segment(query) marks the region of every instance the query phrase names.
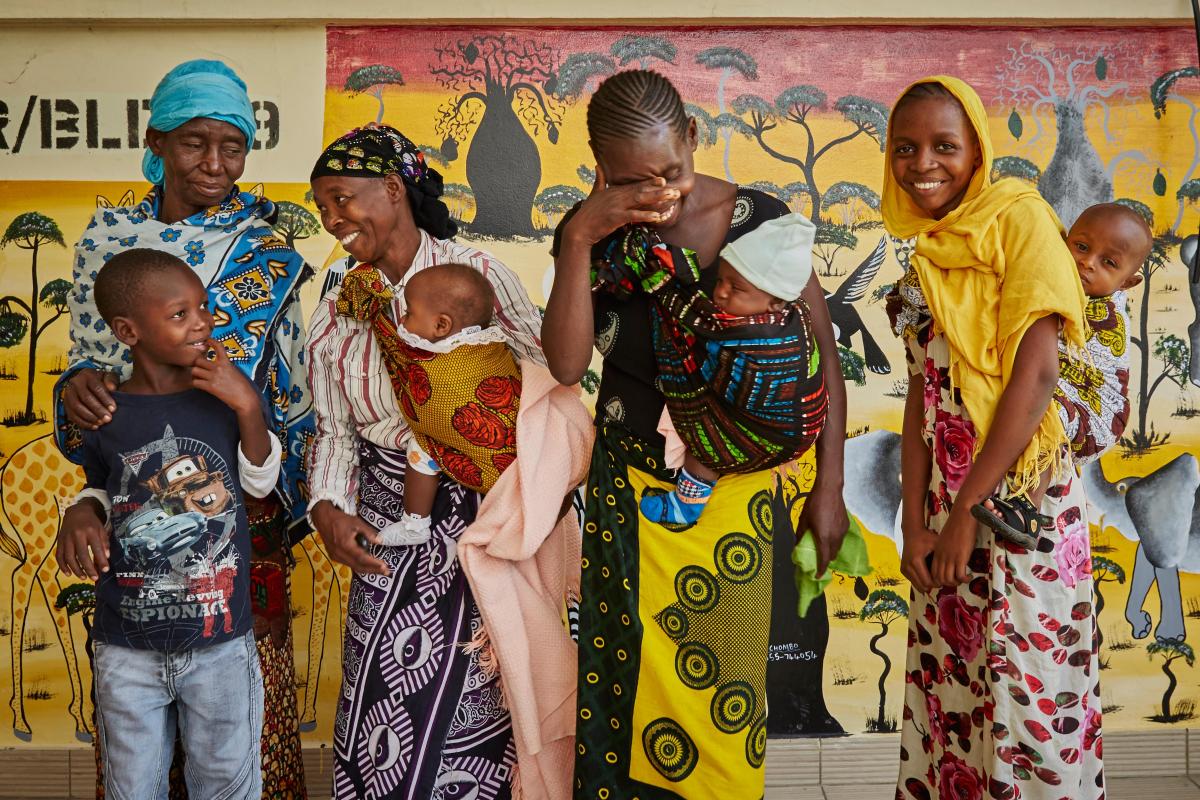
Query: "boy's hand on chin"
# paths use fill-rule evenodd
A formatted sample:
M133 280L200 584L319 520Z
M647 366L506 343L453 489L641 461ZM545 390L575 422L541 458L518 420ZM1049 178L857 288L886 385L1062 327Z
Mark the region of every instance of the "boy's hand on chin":
M224 345L210 338L206 341L210 350L198 354L197 359L192 368L192 378L194 387L212 395L220 400L236 412L257 412L261 406L258 392L246 377L230 361Z

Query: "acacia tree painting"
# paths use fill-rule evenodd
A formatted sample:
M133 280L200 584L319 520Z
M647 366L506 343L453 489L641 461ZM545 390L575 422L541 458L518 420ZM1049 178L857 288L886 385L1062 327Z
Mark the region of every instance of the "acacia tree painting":
M277 217L273 229L283 237L288 247L293 249L297 241L308 238L320 232L320 224L316 218L309 210L298 204L288 201L281 201L276 204Z
M720 70L716 93L718 116L719 134L724 143L723 162L726 180L735 182L730 166L730 153L733 134L738 128L735 120L730 117L726 101L726 90L729 79L736 73L745 80L758 81L757 64L753 57L738 48L721 46L706 49L698 54L695 59L697 63L709 69Z
M1136 426L1119 440L1127 456L1145 453L1165 443L1170 435L1157 433L1149 419L1150 402L1155 390L1167 379L1181 387L1187 379L1190 352L1187 343L1173 335L1161 336L1151 344L1149 318L1153 278L1168 266L1168 249L1177 242L1170 232L1155 237L1151 253L1141 267L1141 295L1137 319L1138 335L1131 337L1131 342L1139 351L1139 366L1136 398L1131 396L1131 402L1137 401ZM1152 383L1150 377L1151 355L1156 356L1162 365L1161 371ZM1145 216L1151 213L1146 206L1136 201L1120 200L1121 203L1135 209ZM1147 222L1153 226L1153 216L1149 215Z
M877 646L887 636L890 625L901 619L907 618L909 611L908 603L895 592L889 589L878 589L871 592L859 614L859 620L872 622L881 626L881 631L870 639L869 649L883 661L884 666L878 681L879 701L877 716L873 719L868 719L868 732L892 732L896 730L896 720L886 718L886 680L891 670L891 661L885 652Z
M474 197L470 187L464 184L456 183L444 184L442 199L448 207L451 215L456 221L465 222L466 214L474 208Z
M1163 73L1150 86L1150 99L1157 119L1163 119L1168 113L1168 101L1184 106L1189 111L1188 128L1192 142L1192 157L1189 165L1183 174L1180 188L1176 194L1178 204L1176 216L1171 231L1178 233L1188 201L1194 202L1200 194L1200 187L1192 177L1200 166L1200 133L1197 129L1197 120L1200 115L1200 106L1185 96L1174 91L1174 86L1178 81L1200 76L1200 70L1193 65Z
M1195 656L1192 647L1184 642L1169 641L1154 641L1147 646L1147 651L1152 660L1156 655L1163 659L1162 670L1169 680L1161 701L1161 714L1149 717L1154 722L1173 723L1194 716L1190 711L1173 712L1172 697L1177 685L1178 681L1172 670L1172 664L1182 658L1189 667L1194 666Z
M1091 562L1092 572L1094 581L1093 588L1096 596L1095 609L1095 618L1099 620L1105 604L1105 599L1102 592L1102 584L1106 582L1115 582L1121 584L1126 583L1126 574L1124 570L1118 563L1104 556L1093 554ZM1096 648L1098 652L1101 650L1104 639L1102 630L1096 625ZM1107 669L1108 661L1100 658L1099 665L1101 669Z
M383 88L389 85L401 86L405 85L402 74L390 66L378 64L358 68L348 75L344 85L344 90L355 94L362 93L367 93L376 98L378 105L378 112L375 122L380 124L383 120L384 112Z
M437 82L456 94L439 108L434 130L444 138L442 151L450 160L457 157L458 146L474 130L466 160L466 174L475 200L476 212L469 228L476 234L506 238L537 235L532 222L533 202L541 181L541 157L533 137L544 133L551 144L557 143L563 108L554 95L557 85L557 57L550 46L508 34L483 34L437 48L437 63L430 69Z
M853 250L858 244L858 231L882 228L882 221L878 215L881 203L880 196L864 184L842 181L832 185L822 196L821 210L827 212L826 219L818 223L813 250L826 267L820 274L827 277L843 274L834 271L833 265L838 253L845 249Z
M992 181L996 181L1006 177L1014 177L1036 185L1041 177L1041 170L1036 164L1024 158L1017 156L1004 156L994 159L991 174Z
M752 137L767 154L798 169L803 177L804 192L809 198L810 217L815 224L821 222L822 194L813 175L819 160L839 146L864 135L874 140L883 152L889 111L881 103L854 95L843 96L834 101L832 107L852 129L819 145L809 119L813 111L826 111L830 105L826 93L814 86L801 85L787 88L778 95L773 104L754 94L742 94L732 102L733 112L739 122L737 130L744 135ZM799 155L782 152L767 141L766 134L788 122L797 126L805 133L805 142Z
M617 40L610 48L611 55L622 66L627 66L636 60L640 69L646 70L653 59L674 64L677 52L675 45L665 38L660 36L626 35Z
M574 101L593 88L598 79L613 74L616 70L616 66L611 58L602 54L590 52L581 52L568 55L559 68L553 95L560 101Z
M1147 424L1150 403L1155 392L1164 381L1169 381L1182 390L1187 386L1190 352L1188 344L1178 336L1168 334L1157 337L1151 352L1161 365L1159 373L1146 389L1150 373L1149 365L1150 359L1142 337L1133 337L1132 342L1141 350L1139 385L1137 427L1127 436L1121 438L1120 442L1129 454L1145 453L1167 442L1170 436L1166 433L1160 434L1155 431L1152 423ZM1143 315L1148 310L1143 302ZM1143 298L1150 293L1144 291Z
M548 229L552 231L557 225L562 216L576 204L585 199L586 195L576 187L567 185L554 185L541 191L535 199L535 207L546 219Z
M9 225L0 241L0 248L12 245L31 252L31 293L28 300L12 295L0 298L0 347L13 347L29 335L26 401L24 410L5 420L6 424L28 425L43 421L33 410L33 395L37 348L39 340L48 327L68 311L67 302L71 284L61 278L39 285L38 274L38 260L40 249L45 245L54 244L65 247L62 234L55 220L37 212L26 212L17 216ZM40 320L39 306L55 312L52 317Z
M1081 47L1068 51L1038 46L1027 41L1008 48L1008 56L997 69L998 99L1003 106L1011 106L1010 129L1016 138L1024 128L1018 109L1024 108L1035 124L1036 133L1026 144L1034 147L1045 133L1042 116L1049 110L1054 115L1057 132L1054 153L1038 181L1039 190L1068 229L1087 206L1113 200L1113 177L1121 163L1131 160L1149 163L1140 150L1123 150L1104 163L1086 131L1085 118L1090 109L1097 108L1103 113L1105 136L1111 144L1116 138L1108 128L1110 99L1133 100L1132 88L1125 82L1110 80L1118 57L1117 49L1111 46Z

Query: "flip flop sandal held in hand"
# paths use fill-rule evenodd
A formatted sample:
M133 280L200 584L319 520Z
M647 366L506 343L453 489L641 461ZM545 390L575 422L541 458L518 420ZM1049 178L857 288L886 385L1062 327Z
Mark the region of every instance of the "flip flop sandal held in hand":
M1052 524L1050 518L1040 514L1025 496L1015 496L1005 500L993 495L990 499L995 509L990 510L982 504L974 504L971 509L972 517L990 529L999 537L1029 550L1037 549L1038 534L1041 529Z

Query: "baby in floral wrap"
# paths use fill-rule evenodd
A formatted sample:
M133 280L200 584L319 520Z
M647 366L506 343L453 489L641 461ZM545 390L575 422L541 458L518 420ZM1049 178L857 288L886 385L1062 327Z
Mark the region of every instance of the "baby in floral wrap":
M463 264L443 264L415 272L404 285L406 311L398 327L398 345L385 355L400 380L394 381L399 404L414 434L409 445L403 499L405 512L401 520L380 530L379 541L387 545L418 545L430 539L430 517L441 472L468 488L485 494L516 455L516 420L521 390L520 370L501 328L491 324L495 299L491 284L478 270Z
M1135 210L1117 203L1092 205L1081 214L1066 235L1066 243L1074 259L1088 300L1086 307L1086 359L1070 353L1062 341L1059 347L1060 376L1054 392L1054 402L1067 436L1076 465L1096 459L1114 445L1124 430L1129 414L1128 386L1129 370L1129 319L1125 291L1141 283L1140 269L1152 250L1153 238L1148 224ZM990 498L991 509L984 504L973 507L974 516L1003 537L1027 547L1036 547L1038 528L1045 523L1036 512L1049 479L1045 476L1040 487L1028 497Z

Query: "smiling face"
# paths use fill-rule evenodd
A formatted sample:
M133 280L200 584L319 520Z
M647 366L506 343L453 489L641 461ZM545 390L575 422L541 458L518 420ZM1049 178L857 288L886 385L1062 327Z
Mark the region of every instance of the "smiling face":
M1130 210L1111 203L1088 208L1076 221L1067 234L1067 244L1076 263L1085 293L1090 297L1102 297L1112 294L1115 290L1132 288L1141 282L1142 277L1138 272L1148 256L1153 245L1152 236L1146 224Z
M178 367L191 367L208 348L208 340L213 328L213 318L208 307L208 295L201 281L191 270L181 266L147 276L139 287L137 300L131 303L131 309L127 315L114 317L112 328L122 342L137 349L138 357L150 363Z
M380 178L324 176L312 180L313 196L325 230L338 239L344 249L359 262L373 264L383 259L414 227L403 181L395 174Z
M178 210L181 219L220 203L230 192L243 174L248 143L242 132L229 123L207 118L195 118L169 132L146 129L146 140L151 151L162 158L164 179L164 204Z
M951 98L918 96L903 101L893 114L889 142L889 160L893 177L919 208L934 219L940 219L953 210L962 202L974 173L982 165L982 155L976 136L961 105Z
M717 282L712 295L713 301L727 313L738 316L746 316L780 310L785 305L784 301L771 295L755 286L743 277L729 262L723 258L718 261Z
M650 208L664 216L654 227L667 229L678 222L688 197L695 185L695 176L693 155L698 143L696 123L691 119L686 136L680 136L667 123L659 124L634 138L608 141L599 151L593 145L593 152L609 186L620 186L655 178L665 179L667 188L677 189L680 195L677 200Z

